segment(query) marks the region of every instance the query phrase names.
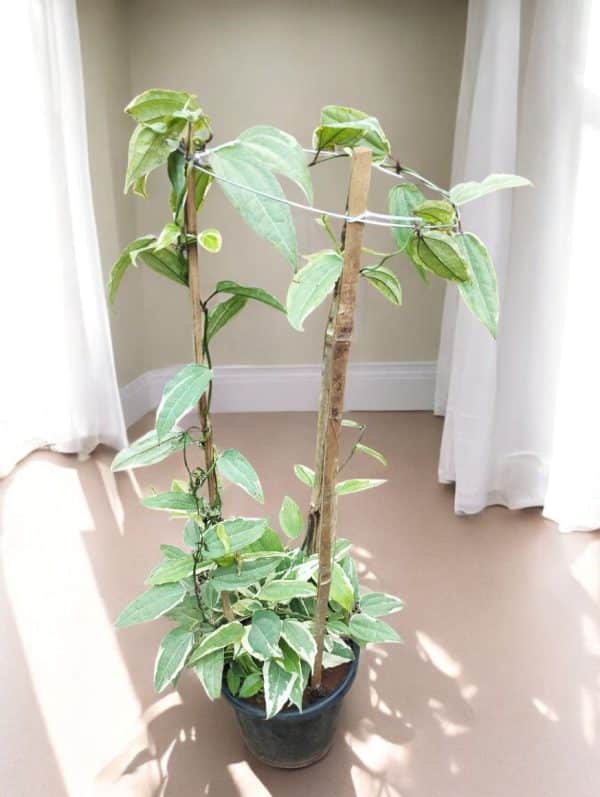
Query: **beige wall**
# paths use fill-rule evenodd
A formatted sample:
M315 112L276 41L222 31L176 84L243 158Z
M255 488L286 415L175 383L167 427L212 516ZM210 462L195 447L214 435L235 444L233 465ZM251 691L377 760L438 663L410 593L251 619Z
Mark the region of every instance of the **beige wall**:
M328 103L350 104L379 117L398 158L443 184L448 183L453 130L464 39L466 0L438 0L432 5L415 0L366 2L267 0L258 3L233 0L210 5L192 0L134 0L102 3L80 0L95 192L103 254L110 259L119 243L142 233L159 230L166 219L166 181L157 174L150 179L150 200L124 200L120 194L128 129L119 115L126 98L152 86L194 91L213 120L216 144L228 140L245 128L261 122L281 127L308 145L321 106ZM145 370L184 361L191 355L189 311L185 290L143 270L129 274L113 322L120 382ZM435 360L441 315L442 285L436 281L427 289L404 261L396 267L404 287L404 307L394 308L368 286L363 285L353 357L355 361ZM323 312L308 319L304 335L291 330L283 317L262 306L250 306L221 333L215 344L215 360L222 364L283 364L316 362L320 355ZM224 244L219 256L203 255L203 284L208 288L220 277L265 287L283 299L290 279L290 267L274 250L251 232L214 187L199 224L217 227L223 232ZM349 163L341 160L312 169L317 206L343 210ZM308 214L295 214L301 251L309 252L328 244ZM369 208L384 211L391 178L376 172ZM391 243L385 230L368 231L368 246L385 249ZM289 185L289 196L302 199L295 187ZM110 25L117 25L116 35L110 35Z

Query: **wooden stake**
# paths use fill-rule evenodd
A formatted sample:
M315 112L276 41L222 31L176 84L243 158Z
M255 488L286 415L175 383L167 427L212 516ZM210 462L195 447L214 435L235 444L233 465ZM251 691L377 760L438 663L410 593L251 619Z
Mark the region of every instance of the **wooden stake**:
M199 262L197 237L197 212L195 204L195 184L194 169L189 160L186 167L185 227L187 234L191 236L191 241L187 244L189 279L189 284L192 312L194 355L196 364L205 364L204 339L204 316L200 285ZM209 502L212 508L218 503L218 488L214 464L214 450L213 435L206 393L201 396L198 405L198 411L199 423L204 441L205 469L209 474L207 480ZM193 144L191 124L188 130L187 149L188 159L193 155Z
M343 268L332 300L333 308L324 346L328 362L324 363L320 410L325 418L321 432L324 438L320 442L321 451L317 451L316 473L320 473L320 495L316 506L319 571L315 615L317 650L312 681L313 688L320 689L325 630L331 582L333 544L335 539L336 511L336 496L335 489L339 455L339 439L343 412L346 377L353 329L357 288L360 271L364 224L360 222L348 222L345 235ZM372 153L368 147L354 148L347 206L349 216L358 216L366 210L370 183Z

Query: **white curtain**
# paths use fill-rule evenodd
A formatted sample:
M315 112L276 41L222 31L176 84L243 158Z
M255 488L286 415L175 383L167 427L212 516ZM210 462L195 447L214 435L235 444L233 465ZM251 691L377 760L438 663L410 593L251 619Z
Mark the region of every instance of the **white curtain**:
M481 178L490 172L515 172L530 178L536 187L501 193L464 207L465 224L489 243L498 273L501 299L501 320L496 344L457 299L456 288L449 286L445 303L435 411L446 414L438 475L442 482L456 482L455 511L474 514L492 503L510 507L543 506L545 515L558 523L562 531L599 529L600 525L600 257L597 242L600 199L600 2L589 0L470 0L466 46L457 122L452 182Z
M82 71L75 0L26 0L16 3L5 3L0 11L0 55L3 116L0 127L2 144L2 281L0 319L2 362L2 387L0 391L0 475L6 475L19 460L36 447L49 446L61 452L88 452L101 442L117 447L125 443L126 435L115 374L89 178Z

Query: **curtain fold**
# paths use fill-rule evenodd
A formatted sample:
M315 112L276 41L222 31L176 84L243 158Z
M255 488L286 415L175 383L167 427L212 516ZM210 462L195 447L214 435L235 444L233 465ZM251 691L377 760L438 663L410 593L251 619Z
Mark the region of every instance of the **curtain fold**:
M94 215L89 174L82 71L75 0L31 0L2 8L2 97L7 113L2 130L4 191L8 201L4 214L2 317L3 388L0 394L0 475L6 475L19 460L38 447L49 446L61 452L88 452L101 442L118 448L127 441L114 365Z
M515 172L531 178L535 187L499 193L465 207L465 224L488 243L498 273L502 312L496 344L457 299L455 286L448 287L444 311L435 411L446 416L439 465L440 482L456 482L455 510L462 513L474 513L493 503L515 508L538 506L565 531L600 528L600 421L597 409L600 392L595 304L600 293L600 270L593 240L597 202L594 184L600 171L600 61L597 44L600 39L600 5L590 0L575 0L567 4L554 0L471 0L454 153L453 182L481 178L490 172Z

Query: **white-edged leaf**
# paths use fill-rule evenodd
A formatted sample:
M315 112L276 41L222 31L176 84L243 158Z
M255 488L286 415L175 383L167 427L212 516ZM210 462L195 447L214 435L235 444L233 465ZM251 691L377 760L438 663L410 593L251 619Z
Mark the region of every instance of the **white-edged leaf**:
M365 428L365 425L354 420L350 419L343 419L341 422L341 426L361 430Z
M339 482L336 486L335 491L337 495L345 495L371 489L386 483L387 480L383 479L373 479L355 478Z
M312 487L314 483L315 473L312 469L304 465L296 464L294 467L294 472L297 478L303 483L307 486Z
M363 277L379 291L390 302L398 306L402 305L402 291L400 283L395 273L383 265L376 267L366 267L361 270Z
M186 588L178 583L154 586L143 593L122 610L115 622L116 627L125 627L153 620L169 611L183 601L186 594Z
M333 562L330 594L330 599L342 606L348 612L352 611L354 604L354 589L350 580L339 563Z
M128 469L153 465L163 460L171 454L184 448L186 437L185 432L179 428L175 428L159 442L155 429L151 430L126 448L121 450L115 457L111 465L112 472L116 472Z
M211 370L205 366L194 363L190 363L178 372L165 386L156 415L156 431L159 439L163 439L174 427L182 416L191 410L198 402L203 393L207 390L213 375Z
M526 178L517 175L505 174L490 174L482 182L471 181L455 185L450 191L450 199L457 205L462 205L492 192L499 190L532 185L531 181Z
M409 182L403 182L395 186L389 191L388 202L389 212L391 216L406 217L403 219L397 219L396 223L410 225L409 217L415 217L414 208L421 204L425 199L424 195L417 186ZM410 226L402 227L398 226L396 227L391 227L392 236L396 245L399 250L405 250L413 230Z
M195 550L201 539L201 531L197 522L190 518L186 523L183 532L183 539L186 545Z
M362 612L372 617L377 617L397 612L404 608L404 602L400 599L387 593L374 592L361 595L359 602L360 608Z
M263 672L264 688L266 708L266 718L269 719L278 713L285 705L289 699L290 695L296 676L288 672L273 659L268 659L263 666Z
M288 537L292 539L297 537L303 528L304 522L301 510L296 502L288 496L285 496L282 503L279 514L279 523L282 530Z
M216 699L221 695L224 664L224 650L221 648L215 650L199 659L192 667L193 670L199 679L206 693L210 700Z
M238 451L234 449L227 449L220 454L217 460L216 469L222 477L235 484L245 491L251 498L260 503L264 503L264 497L261 484L258 476L255 470L247 459Z
M329 105L322 108L319 127L313 133L313 147L322 150L331 150L337 146L342 147L368 146L373 151L373 161L383 160L390 151L390 145L377 119L359 110L345 106Z
M117 292L123 277L128 267L132 265L136 265L137 257L143 250L154 247L157 239L152 235L148 235L136 239L126 246L112 266L107 287L109 303L113 304Z
M217 591L232 591L245 588L255 584L270 574L277 566L279 558L274 556L273 558L259 558L243 562L240 566L234 564L218 568L212 572L211 582Z
M233 144L212 153L209 158L213 172L225 194L243 218L255 232L278 248L288 261L295 266L297 261L297 247L295 230L289 206L285 202L285 196L277 180L268 168L254 160L248 159L245 147L241 144ZM253 189L278 199L268 198L247 189Z
M178 224L171 222L166 224L161 232L154 248L154 252L168 248L175 244L178 240L182 232Z
M195 96L184 92L160 89L152 89L143 92L132 99L124 110L138 122L149 123L159 121L183 109L188 104L195 108L198 108Z
M452 204L446 200L433 200L429 199L424 201L415 207L412 212L428 224L443 227L451 227L455 220L455 210Z
M264 125L260 125L247 129L238 136L238 140L251 156L270 169L286 177L296 183L304 193L311 205L313 200L313 192L311 179L304 152L294 137L276 128Z
M489 254L483 242L474 233L465 233L457 236L458 242L464 257L469 265L471 276L470 281L458 283L459 290L465 303L477 318L483 323L494 338L496 337L499 312L499 300L495 270Z
M363 453L375 459L385 466L388 464L386 458L379 452L372 448L361 443L357 443L355 446L355 450L361 453Z
M270 610L260 610L253 613L252 620L247 636L247 645L253 656L263 660L279 655L279 649L278 644L281 633L282 625L282 620L276 613Z
M363 644L379 642L402 642L401 638L393 628L384 622L376 619L365 614L361 613L352 616L349 623L350 631L353 637L359 644Z
M265 290L254 287L241 285L233 281L224 280L216 283L215 292L220 293L226 293L252 299L273 307L281 312L286 313L286 309L277 298Z
M203 637L192 653L189 660L189 665L191 666L204 656L216 650L225 648L229 645L240 642L245 632L244 626L239 621L232 621L221 626Z
M291 648L296 651L300 658L307 662L312 670L317 650L316 640L305 623L295 619L287 618L283 620L282 631L282 636Z
M333 250L324 250L309 256L307 264L295 273L287 293L287 312L290 323L295 329L302 330L304 321L324 300L333 289L342 270L343 258L339 253Z
M176 513L197 513L197 505L193 495L176 491L157 494L147 497L142 500L142 505L148 508Z
M206 559L219 559L224 556L244 549L261 538L266 530L267 520L260 518L235 518L224 521L206 530L204 537L204 543L206 550L202 553ZM229 550L227 550L218 532L219 526L224 530L228 542Z
M313 597L316 595L316 586L305 581L281 580L274 580L263 586L257 596L259 600L276 603L287 603L294 598Z
M207 251L214 253L218 253L222 247L222 236L218 229L208 228L198 233L198 243Z
M161 641L154 668L154 687L156 691L160 692L175 680L183 668L187 657L194 642L194 634L181 627L175 627Z
M194 560L191 555L185 554L176 558L167 558L153 569L147 578L146 583L152 585L158 585L176 582L192 575L194 568Z
M125 185L125 193L155 168L167 161L169 154L177 148L179 143L179 137L185 126L185 119L172 119L167 125L163 125L160 130L156 130L143 124L138 124L130 138L128 154L128 161Z

